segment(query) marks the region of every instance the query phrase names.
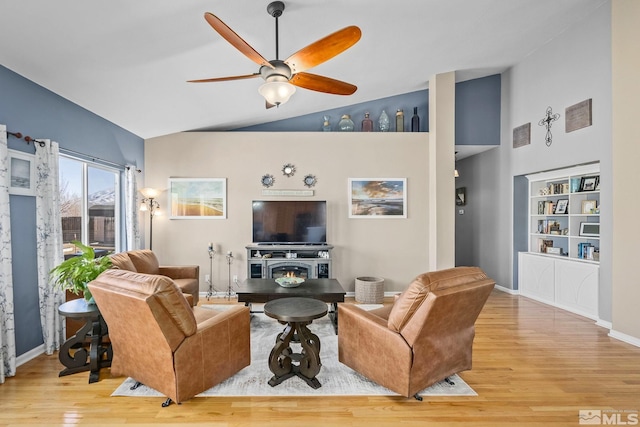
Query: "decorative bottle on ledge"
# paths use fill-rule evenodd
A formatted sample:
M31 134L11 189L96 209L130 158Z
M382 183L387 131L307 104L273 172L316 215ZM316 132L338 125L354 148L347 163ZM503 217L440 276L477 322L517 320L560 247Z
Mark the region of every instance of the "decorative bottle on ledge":
M396 113L396 132L404 132L404 114L402 109L398 109Z
M330 117L327 115L326 115L322 118L324 118L323 126L322 130L325 132L330 132L331 130Z
M389 118L385 111L386 110L383 110L380 116L379 121L379 128L381 132L388 132L389 130Z
M362 120L362 124L361 131L364 132L372 132L373 130L373 122L370 118L370 116L369 112L366 112L365 115L364 119Z
M354 124L350 117L351 116L347 114L343 115L338 125L339 130L345 132L350 132L354 130Z
M411 132L419 132L420 130L420 120L417 111L417 107L414 107L413 115L411 121Z

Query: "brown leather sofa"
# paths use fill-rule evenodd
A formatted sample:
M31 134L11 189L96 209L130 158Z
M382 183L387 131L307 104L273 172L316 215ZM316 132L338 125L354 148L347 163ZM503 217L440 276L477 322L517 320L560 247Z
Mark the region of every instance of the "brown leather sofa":
M199 299L199 265L171 266L161 266L155 254L150 250L144 250L135 250L126 252L122 252L110 255L112 261L113 267L118 269L147 274L163 275L171 278L182 291L183 293L191 295L192 299L190 300L191 306L197 306Z
M219 311L197 307L190 307L185 296L169 277L137 273L124 270L109 269L88 285L107 326L113 352L111 374L115 376L128 376L162 393L175 402L180 403L225 380L250 364L250 316L248 307L234 306L229 310Z
M421 400L417 393L433 384L459 372L472 368L472 347L475 334L475 322L495 284L479 267L458 267L424 274L417 277L393 304L371 311L366 311L353 304L341 304L338 309L339 329L338 342L339 361L379 384L406 397L413 396Z

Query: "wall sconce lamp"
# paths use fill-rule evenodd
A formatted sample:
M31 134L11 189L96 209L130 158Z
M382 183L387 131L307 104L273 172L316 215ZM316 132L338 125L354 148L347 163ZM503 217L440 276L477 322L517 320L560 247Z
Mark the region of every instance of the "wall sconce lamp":
M156 200L160 193L160 191L156 189L147 187L140 190L140 192L143 196L142 203L140 207L140 211L149 211L150 217L149 242L149 249L152 250L152 235L153 233L152 228L154 215L160 215L160 206L158 201Z

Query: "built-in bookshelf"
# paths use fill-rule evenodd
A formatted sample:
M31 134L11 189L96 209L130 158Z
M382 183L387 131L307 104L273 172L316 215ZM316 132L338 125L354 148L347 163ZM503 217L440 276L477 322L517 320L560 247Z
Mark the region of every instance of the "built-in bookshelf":
M565 169L528 175L530 193L529 202L529 252L562 257L588 262L599 263L600 239L600 180L599 163L594 163Z
M600 235L600 178L599 163L580 166L528 175L529 185L529 251L519 253L518 287L521 295L598 320Z

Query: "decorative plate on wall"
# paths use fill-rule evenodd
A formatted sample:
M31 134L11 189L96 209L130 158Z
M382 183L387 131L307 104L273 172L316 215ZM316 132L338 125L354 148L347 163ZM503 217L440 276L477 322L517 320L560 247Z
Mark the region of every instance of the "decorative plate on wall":
M283 175L290 177L294 175L296 171L296 170L295 166L289 163L288 163L284 165L282 169Z
M317 180L315 176L311 174L307 174L303 179L303 181L304 185L310 188L316 185Z
M271 187L274 184L275 180L273 176L269 174L266 174L262 176L261 181L262 185L267 188Z

